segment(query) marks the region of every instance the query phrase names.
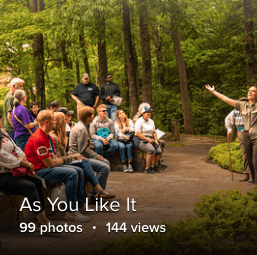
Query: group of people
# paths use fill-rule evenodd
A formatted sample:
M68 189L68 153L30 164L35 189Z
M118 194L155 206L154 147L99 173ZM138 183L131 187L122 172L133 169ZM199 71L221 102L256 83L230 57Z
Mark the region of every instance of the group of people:
M10 92L5 96L3 113L4 117L4 128L2 124L2 115L0 115L0 190L6 193L26 196L32 206L36 200L40 203L40 210L34 211L39 224L46 224L50 222L45 214L44 205L44 196L42 178L48 186L65 183L65 191L68 207L64 217L69 220L84 221L89 221L89 218L82 213L86 211L85 204L85 185L88 180L94 188L90 199L90 203L95 203L100 197L104 199L113 199L115 195L105 191L110 170L110 163L105 157L112 155L115 151L119 150L124 172L130 173L134 171L132 166L134 145L147 153L145 174L160 172L159 164L162 151L157 136L154 123L150 118L152 110L149 104L145 103L141 104L138 113L132 122L123 110L118 110L116 105L111 104L112 97L116 92L119 96L118 84L112 84L112 76L107 74L107 82L100 92L95 85L90 83L88 74L84 74L82 79L84 88L74 88L72 98L78 102L78 123L74 124L71 120L73 112L64 107L60 107L57 101L51 100L46 109L39 111L37 103L32 102L30 112L25 106L27 99L26 93L23 89L24 81L19 78L14 78L10 83ZM25 166L29 173L20 177L15 177L11 171ZM94 95L94 100L90 100L90 95L84 95L83 89L89 93ZM93 151L90 147L91 139L95 148ZM99 98L104 101L98 106ZM94 116L95 107L98 115ZM115 121L111 120L115 114ZM81 98L82 94L86 99ZM88 101L90 105L85 105ZM108 113L111 118L107 117Z

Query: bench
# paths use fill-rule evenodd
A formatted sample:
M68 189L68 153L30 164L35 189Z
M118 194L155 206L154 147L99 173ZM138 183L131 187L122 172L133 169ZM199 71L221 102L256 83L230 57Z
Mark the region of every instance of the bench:
M146 161L146 153L134 146L133 149L133 158L132 165L135 172L145 171ZM122 171L122 163L120 159L119 149L116 152L109 157L106 158L109 160L111 167L111 171Z
M24 199L24 196L20 195L12 195L6 194L0 191L0 232L4 232L12 229L19 226L20 223L33 221L35 219L35 215L27 209L24 209L20 212L19 210L21 206ZM55 213L51 211L51 207L49 203L45 201L45 209L47 216L48 216ZM45 200L50 196L52 188L50 186L45 192Z

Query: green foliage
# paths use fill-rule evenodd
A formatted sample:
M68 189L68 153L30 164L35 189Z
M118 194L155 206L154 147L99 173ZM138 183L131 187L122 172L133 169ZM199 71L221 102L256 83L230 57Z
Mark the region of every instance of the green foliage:
M212 147L209 152L209 158L213 159L214 162L226 169L230 169L230 162L229 157L228 144L227 143L223 143ZM243 171L243 167L242 152L239 146L238 140L234 141L236 142L231 142L230 145L231 159L232 167L233 171L240 173L244 172Z
M4 113L3 112L2 108L3 109L4 98L6 94L9 90L8 88L2 87L0 89L0 113Z
M183 119L178 70L171 37L171 16L176 20L176 27L180 30L182 52L186 68L194 130L196 134L225 135L224 120L225 116L231 111L231 107L220 101L204 89L204 85L208 83L215 86L218 91L232 98L236 99L246 95L245 54L245 40L243 6L241 0L201 0L153 1L147 0L148 10L148 21L151 40L152 66L152 79L154 118L157 127L165 131L170 130L170 118L180 119L181 127L183 133ZM113 73L115 82L119 84L124 95L127 90L124 85L124 51L122 9L122 1L112 0L82 0L78 1L70 0L64 3L53 0L44 0L45 10L33 14L28 7L30 1L0 0L0 64L2 68L8 67L13 69L10 74L14 77L18 76L25 79L26 83L25 90L30 93L35 82L34 69L35 62L33 58L32 43L35 35L42 33L44 40L46 101L53 99L59 100L61 104L74 109L76 104L70 99L70 92L77 83L76 68L79 68L78 72L81 77L85 70L83 59L84 55L79 41L79 37L82 32L84 36L92 83L99 77L97 47L97 42L103 34L102 28L99 22L104 17L106 27L105 36L107 48L108 71ZM140 0L129 0L132 36L139 69L139 79L141 79L141 68L142 64L140 39L139 22ZM157 27L160 37L163 62L158 64L154 42L154 32ZM64 69L62 61L63 57L60 46L62 40L66 41L66 51L68 59L73 65L71 70ZM159 64L163 67L164 79L164 85L159 85ZM121 107L128 112L130 111L124 100ZM29 100L36 100L35 95L29 93ZM29 45L25 50L24 44Z
M194 204L195 208L195 213L200 217L189 217L186 220L175 223L169 222L165 224L166 228L166 233L138 233L123 237L119 239L114 239L103 243L103 248L89 251L85 254L93 255L132 254L138 255L159 254L181 254L227 255L234 255L238 254L247 255L256 253L257 239L257 190L255 189L248 194L241 194L240 189L235 190L219 191L215 194L205 195L201 195L201 199L198 203Z

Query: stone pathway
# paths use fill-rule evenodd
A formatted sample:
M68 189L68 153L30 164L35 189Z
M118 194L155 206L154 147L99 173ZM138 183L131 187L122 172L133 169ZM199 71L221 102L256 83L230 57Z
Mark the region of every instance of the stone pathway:
M40 233L20 233L19 229L6 233L0 233L0 239L3 243L0 254L4 255L9 254L38 254L75 254L94 248L100 247L100 239L106 241L112 238L117 238L122 235L132 234L131 226L141 225L150 225L161 224L163 222L183 220L189 215L194 215L193 210L194 208L193 203L199 202L199 195L214 193L218 190L235 189L237 187L241 188L243 193L256 187L252 184L239 182L240 175L234 173L234 180L232 181L230 172L221 168L207 160L208 152L211 147L219 142L209 137L187 136L182 136L180 142L168 142L167 151L163 155L164 163L169 166L160 174L148 175L142 172L137 172L132 174L120 172L111 172L109 178L107 189L118 196L114 200L119 203L120 207L118 212L107 212L87 213L92 221L85 223L65 221L71 225L82 225L83 229L82 233L45 234L41 236ZM112 231L108 234L108 223L112 226L116 221L120 227L122 223L126 223L127 230L125 234L123 231L116 232ZM136 201L135 207L136 212L131 211L127 213L127 197ZM63 221L63 213L58 213L50 217L53 220L59 222Z

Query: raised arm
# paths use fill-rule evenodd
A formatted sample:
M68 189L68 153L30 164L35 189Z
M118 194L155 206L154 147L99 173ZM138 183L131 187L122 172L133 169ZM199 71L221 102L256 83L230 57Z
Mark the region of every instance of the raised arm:
M208 83L206 86L205 84L205 88L208 90L217 97L228 104L234 107L236 106L236 100L229 98L226 96L216 91L214 86L211 87Z

